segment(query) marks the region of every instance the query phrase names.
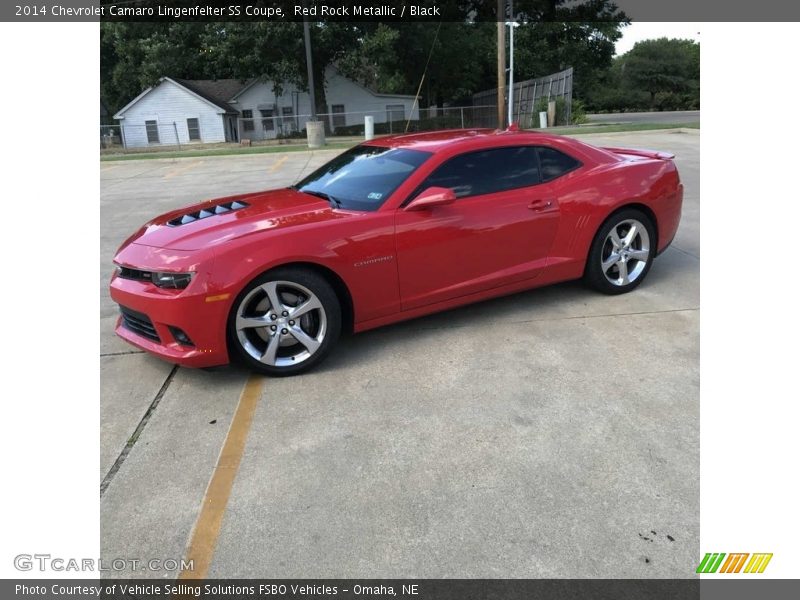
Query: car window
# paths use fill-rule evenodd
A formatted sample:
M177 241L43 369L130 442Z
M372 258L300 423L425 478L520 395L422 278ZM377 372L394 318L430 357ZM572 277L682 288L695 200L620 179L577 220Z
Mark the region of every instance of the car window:
M318 169L293 187L302 192L324 194L334 199L341 207L356 210L377 210L383 203L431 154L423 151L366 145L358 146L338 156Z
M557 150L547 147L539 147L539 159L542 177L542 181L547 182L559 177L581 166L579 161Z
M458 198L498 192L538 184L540 179L535 147L524 146L491 149L463 154L450 159L431 174L420 188L419 192L431 186L451 188Z

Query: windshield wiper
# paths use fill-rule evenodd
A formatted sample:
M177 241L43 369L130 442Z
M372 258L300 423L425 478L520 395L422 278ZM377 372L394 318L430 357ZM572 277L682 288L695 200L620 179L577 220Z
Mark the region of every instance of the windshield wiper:
M299 190L304 193L318 197L326 200L330 203L332 207L341 208L342 204L340 200L331 195L324 192L313 190Z

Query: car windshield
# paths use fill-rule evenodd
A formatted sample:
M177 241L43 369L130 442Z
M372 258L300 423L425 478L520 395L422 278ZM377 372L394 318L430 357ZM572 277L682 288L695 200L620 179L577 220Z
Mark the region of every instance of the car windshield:
M371 211L377 210L383 203L431 154L423 151L365 145L356 147L338 156L318 169L295 185L294 189L329 199L334 206L349 209Z

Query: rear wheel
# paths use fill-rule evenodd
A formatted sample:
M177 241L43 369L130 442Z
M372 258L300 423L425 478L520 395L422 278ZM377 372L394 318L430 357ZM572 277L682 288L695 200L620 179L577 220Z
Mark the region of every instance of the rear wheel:
M637 209L625 209L611 216L599 230L593 242L586 267L584 279L592 287L606 294L619 294L629 292L641 284L650 269L655 253L655 232L653 224L647 215Z
M298 374L311 368L322 360L330 351L341 331L341 308L336 294L328 282L314 271L298 268L280 268L263 275L250 283L236 299L228 320L228 340L232 355L253 370L270 375L281 376Z

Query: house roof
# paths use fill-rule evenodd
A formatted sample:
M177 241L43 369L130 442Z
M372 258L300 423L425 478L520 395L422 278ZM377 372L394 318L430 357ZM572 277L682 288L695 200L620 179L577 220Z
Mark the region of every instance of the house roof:
M168 81L186 90L186 91L228 114L235 114L239 112L227 103L237 92L246 86L247 82L236 79L202 80L187 80L168 77L162 77L157 85L151 86L145 90L114 115L114 119L123 119L126 111L141 99L164 82Z
M226 112L237 113L238 111L227 103L233 98L249 83L238 79L195 80L189 80L173 78L174 81L210 102L225 110Z

